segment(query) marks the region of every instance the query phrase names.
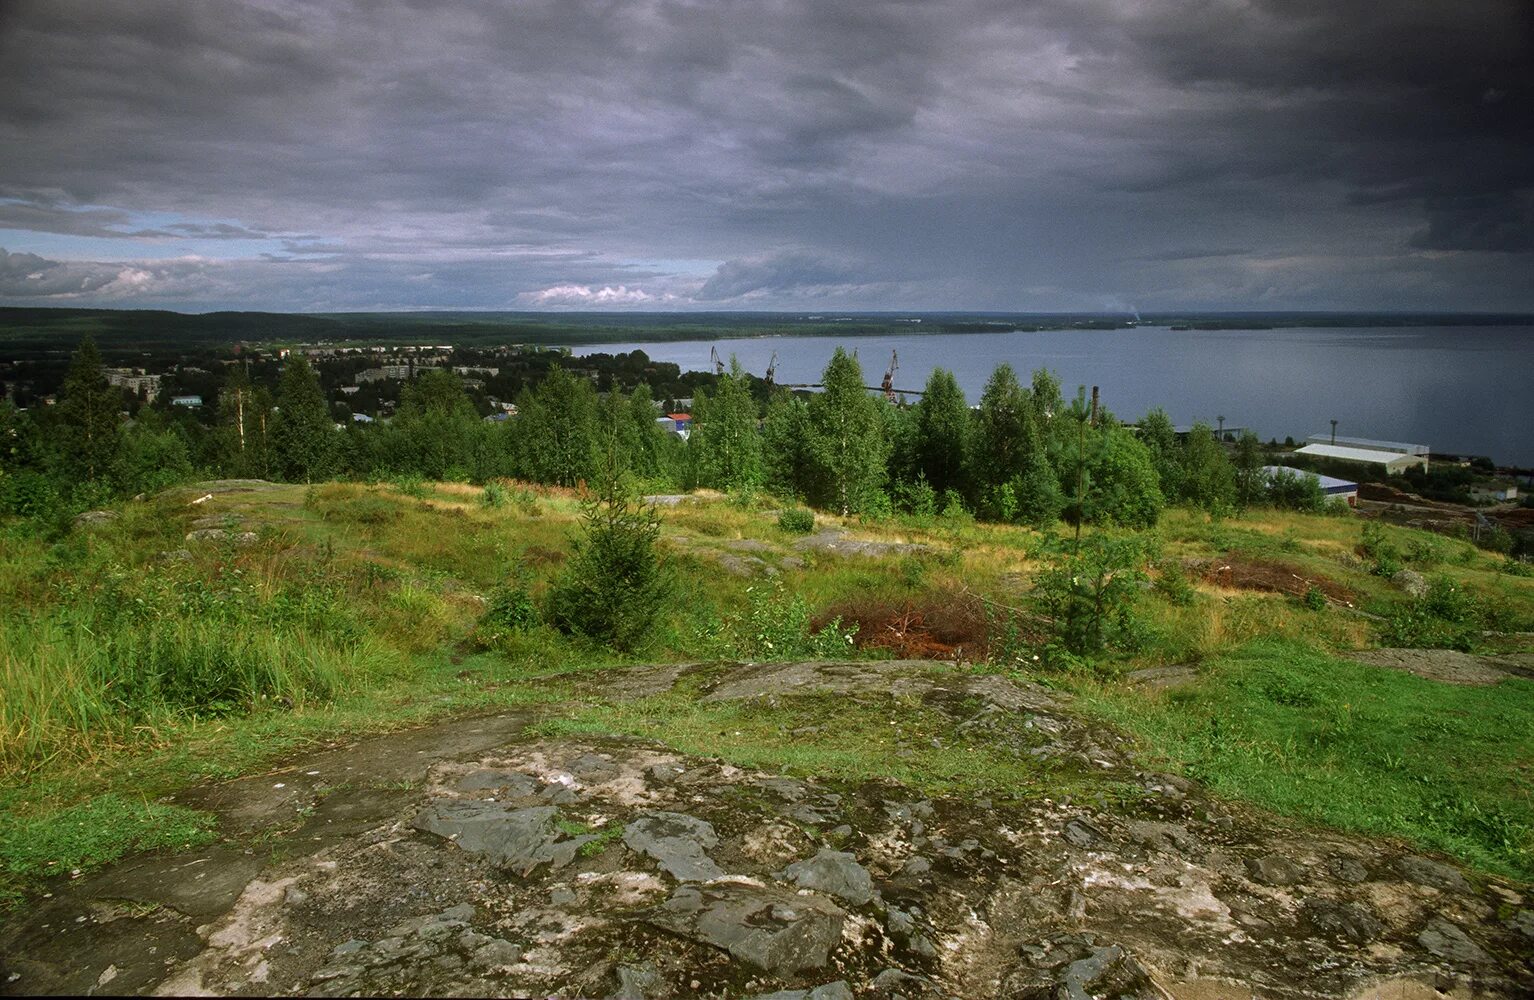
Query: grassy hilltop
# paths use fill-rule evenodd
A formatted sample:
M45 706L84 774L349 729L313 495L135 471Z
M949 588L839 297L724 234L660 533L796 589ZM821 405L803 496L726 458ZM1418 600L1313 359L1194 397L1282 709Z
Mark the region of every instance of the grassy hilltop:
M179 487L96 514L54 539L11 526L0 544L0 889L12 894L139 847L178 846L218 836L206 814L160 800L188 784L265 769L298 749L456 713L515 705L539 710L546 732L631 734L736 763L835 779L893 778L939 793L1008 798L1069 794L1115 799L1113 783L1028 754L1018 719L965 729L925 703L874 692L855 700L810 695L749 704L704 702L682 690L616 699L626 664L847 656L929 658L932 671L1003 673L1074 693L1077 709L1137 745L1146 763L1196 778L1219 794L1310 822L1403 838L1490 871L1534 879L1534 683L1513 658L1472 660L1459 685L1352 660L1351 652L1375 646L1453 646L1489 654L1524 651L1534 622L1534 582L1507 559L1454 540L1344 517L1255 510L1226 521L1172 509L1147 537L1119 612L1117 650L1091 663L1051 657L1036 589L1053 564L1047 532L950 516L818 517L810 534L762 503L702 491L659 511L659 549L675 581L651 638L626 655L571 636L546 623L547 598L581 530L575 491L495 480L487 487L405 480L375 484L276 485L256 482ZM1413 599L1373 570L1383 554L1425 575L1429 592Z

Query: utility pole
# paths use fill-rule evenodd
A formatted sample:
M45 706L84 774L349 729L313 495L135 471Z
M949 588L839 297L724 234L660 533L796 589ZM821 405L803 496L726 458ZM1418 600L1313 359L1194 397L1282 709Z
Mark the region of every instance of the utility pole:
M1331 444L1335 446L1336 438L1336 428L1338 423L1338 419L1330 419L1331 429Z

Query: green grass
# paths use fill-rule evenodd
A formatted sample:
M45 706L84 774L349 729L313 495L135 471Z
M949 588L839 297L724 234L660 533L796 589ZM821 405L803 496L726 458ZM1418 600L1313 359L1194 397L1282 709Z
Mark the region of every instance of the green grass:
M440 653L416 658L409 673L324 703L287 709L271 706L238 716L207 718L184 714L169 715L120 735L114 743L98 742L90 755L63 756L33 761L27 769L11 771L0 791L0 903L36 887L37 878L59 870L96 867L136 850L175 844L147 839L161 819L181 814L155 803L101 828L88 852L51 866L34 864L31 844L56 842L39 840L39 832L59 827L66 846L76 814L96 809L117 810L121 801L150 803L177 790L208 780L224 780L262 771L295 754L351 740L426 724L443 717L483 711L517 709L539 712L572 696L574 676L596 669L562 660L518 663L494 653L459 660Z
M45 814L0 823L0 897L0 905L19 898L19 887L47 877L85 871L112 860L131 850L188 849L214 840L214 818L210 814L172 805L136 800L115 794L105 794L68 808Z
M630 702L586 705L542 723L537 730L549 737L593 734L630 736L660 741L682 753L719 758L738 766L853 783L877 780L898 781L930 795L980 795L1016 799L1081 790L1119 794L1102 779L1027 755L1044 737L1024 727L1022 717L997 718L968 732L958 732L954 718L914 699L805 695L762 701L702 703L693 690L681 690Z
M1534 878L1534 684L1514 677L1491 687L1453 686L1394 671L1345 661L1296 643L1263 640L1206 663L1196 686L1151 698L1139 690L1105 685L1087 693L1082 706L1138 736L1149 754L1201 781L1219 794L1340 829L1402 837L1484 869L1526 879Z
M207 491L188 487L122 505L118 522L59 534L0 524L0 894L21 892L49 869L87 867L156 842L146 838L168 814L148 804L192 783L257 772L309 747L420 724L454 713L520 707L545 714L574 697L581 673L631 663L746 654L707 644L734 618L754 636L782 626L777 616L749 616L750 589L765 581L722 573L716 558L733 539L757 539L775 548L764 559L778 566L794 540L759 507L715 500L663 510L663 535L691 539L671 550L680 585L651 645L627 660L539 625L486 638L476 627L499 588L520 587L538 604L567 557L579 507L569 491L508 486L511 503L486 504L482 487L451 483L279 485L192 504ZM1092 681L1087 704L1228 794L1325 823L1412 838L1493 870L1529 873L1529 684L1465 690L1345 665L1297 645L1302 641L1345 650L1378 641L1374 625L1334 608L1310 609L1282 595L1227 594L1197 583L1193 604L1176 605L1153 593L1140 601L1150 637L1142 649L1098 666L1098 677L1150 663L1203 662L1210 680L1190 696L1149 701ZM738 764L849 781L900 780L933 794L1029 795L1094 779L1041 765L1022 752L1032 735L1010 725L958 734L952 718L927 706L881 699L790 698L775 704L701 704L689 691L618 705L579 704L547 719L544 732L640 735ZM842 558L814 552L776 577L815 614L842 602L904 603L969 590L1017 604L1037 568L1039 534L1024 528L905 516L871 524L819 514L819 527L840 527L854 536L927 543L932 555ZM1229 551L1290 563L1352 587L1369 607L1388 610L1406 599L1354 556L1362 528L1356 521L1259 511L1226 523L1172 510L1158 530L1165 558L1211 558ZM1505 563L1456 543L1388 525L1385 532L1426 571L1447 574L1510 621L1530 620L1534 580L1505 573ZM201 517L227 518L260 532L250 546L187 543L184 536ZM1324 692L1305 705L1265 704L1241 678L1268 676ZM70 848L69 833L94 808L105 818L89 850ZM1350 704L1348 727L1325 713Z

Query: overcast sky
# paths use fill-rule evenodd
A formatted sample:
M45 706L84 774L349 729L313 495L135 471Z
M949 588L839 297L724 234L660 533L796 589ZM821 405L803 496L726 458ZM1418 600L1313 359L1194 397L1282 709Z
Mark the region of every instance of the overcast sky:
M186 309L844 309L1104 310L1141 308L1534 310L1534 4L1524 0L947 0L843 3L830 0L528 0L448 3L322 0L0 0L0 303Z

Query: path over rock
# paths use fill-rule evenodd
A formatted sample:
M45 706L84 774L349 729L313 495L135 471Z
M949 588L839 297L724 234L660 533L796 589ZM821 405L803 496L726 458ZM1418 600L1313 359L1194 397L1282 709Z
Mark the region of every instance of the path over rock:
M188 792L179 800L216 809L235 840L203 851L141 857L70 883L0 925L0 990L12 993L112 991L184 993L637 996L937 997L1300 998L1441 996L1518 997L1534 993L1534 904L1528 888L1360 837L1303 829L1214 799L1186 780L1140 772L1118 751L1105 750L1122 795L1102 803L1051 796L991 801L929 795L891 781L830 782L745 768L635 740L529 737L519 715L463 719L297 758L281 771ZM1060 698L997 678L939 669L922 661L729 668L716 677L709 698L791 697L818 684L899 688L966 719L1029 712L1069 747L1112 742L1072 716Z
M1430 680L1463 685L1493 685L1513 675L1534 678L1534 654L1492 655L1475 655L1447 649L1373 649L1348 654L1348 658L1370 665L1405 671Z

